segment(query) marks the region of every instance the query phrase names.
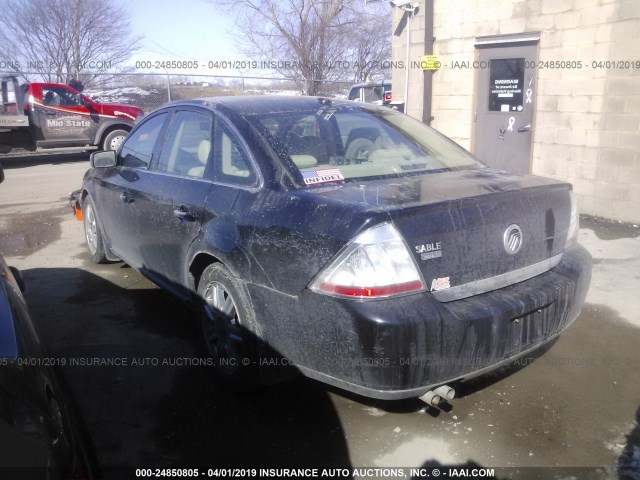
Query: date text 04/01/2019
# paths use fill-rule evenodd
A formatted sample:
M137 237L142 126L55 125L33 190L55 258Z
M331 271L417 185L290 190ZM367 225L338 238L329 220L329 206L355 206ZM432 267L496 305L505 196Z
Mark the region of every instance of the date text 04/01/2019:
M180 477L203 478L321 478L387 478L391 479L402 478L436 478L441 476L463 478L479 478L495 476L495 469L489 468L448 468L441 470L437 468L407 468L363 467L359 468L270 468L211 468L204 470L195 468L193 469L181 468L162 469L140 468L135 470L136 477Z

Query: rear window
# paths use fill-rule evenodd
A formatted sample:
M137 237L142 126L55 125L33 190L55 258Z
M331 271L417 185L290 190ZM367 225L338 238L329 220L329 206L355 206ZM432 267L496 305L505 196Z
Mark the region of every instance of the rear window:
M288 157L300 172L306 185L371 177L406 176L420 173L471 168L482 166L467 151L429 127L408 116L392 111L353 107L329 106L312 111L260 114L247 117L280 155Z
M390 88L386 88L382 85L369 85L371 86L352 87L349 93L348 100L361 101L368 103L383 104L385 99L383 94Z

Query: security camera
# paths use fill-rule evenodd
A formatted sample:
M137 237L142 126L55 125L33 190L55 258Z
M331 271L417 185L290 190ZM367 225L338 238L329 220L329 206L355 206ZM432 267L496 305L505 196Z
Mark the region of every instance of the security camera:
M412 0L391 0L390 3L393 6L401 8L404 7L408 6L413 3Z
M410 0L391 0L389 4L393 7L394 6L399 8L402 10L409 12L414 12L418 9L418 4Z

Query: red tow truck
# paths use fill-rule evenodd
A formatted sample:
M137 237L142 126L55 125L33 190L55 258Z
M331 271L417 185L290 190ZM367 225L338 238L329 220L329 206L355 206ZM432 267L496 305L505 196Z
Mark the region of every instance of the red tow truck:
M54 83L29 83L20 85L17 77L13 76L0 77L1 98L0 113L0 153L7 153L14 148L23 148L31 151L78 150L100 149L105 150L116 150L130 131L137 119L145 114L143 110L135 106L116 104L105 104L94 101L67 85Z

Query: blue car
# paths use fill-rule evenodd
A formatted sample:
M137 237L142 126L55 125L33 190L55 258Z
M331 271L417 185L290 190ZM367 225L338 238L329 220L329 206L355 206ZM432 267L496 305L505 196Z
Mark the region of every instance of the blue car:
M355 102L308 97L225 97L171 103L157 110L137 125L117 152L97 152L72 203L84 222L88 251L96 263L123 260L162 287L195 304L202 318L203 332L219 378L237 386L252 386L272 380L281 367L291 366L310 377L368 397L387 399L420 397L432 404L454 396L453 383L487 372L549 342L578 317L589 286L591 257L577 242L578 212L570 184L531 175L517 175L491 170L449 139L411 118L387 108Z
M56 360L47 355L45 347L41 344L22 293L25 288L20 272L7 264L0 254L0 469L3 478L20 479L86 479L101 478L91 440L63 378L55 367ZM3 169L0 165L0 184L4 179Z

